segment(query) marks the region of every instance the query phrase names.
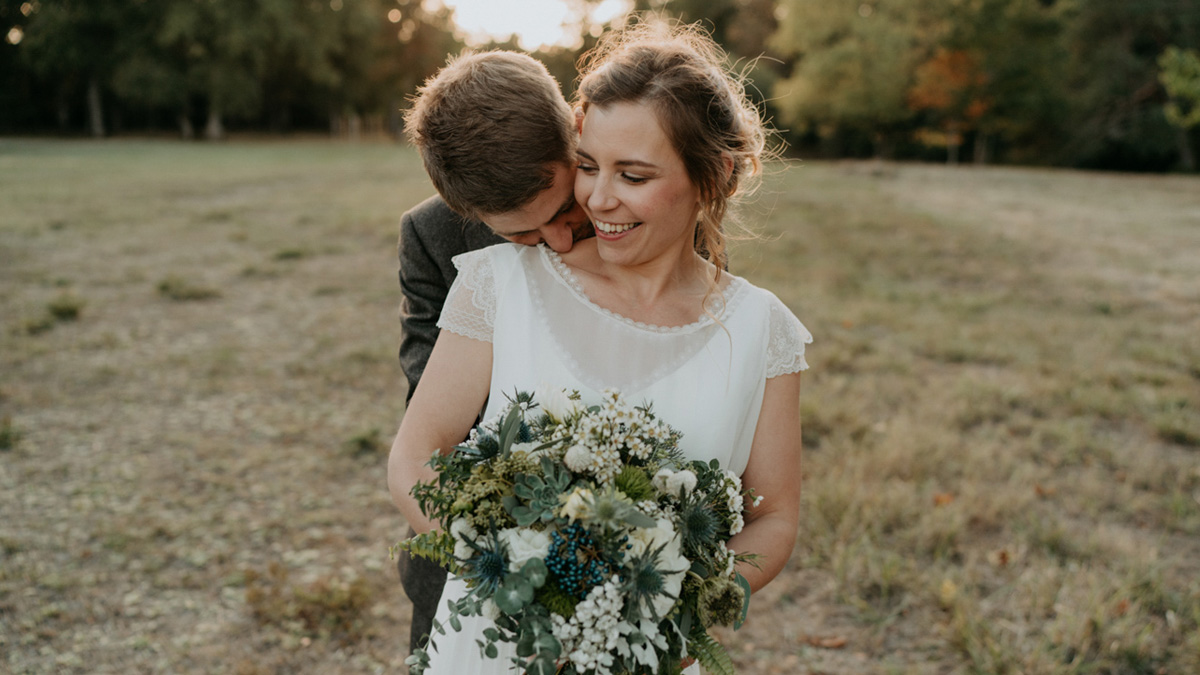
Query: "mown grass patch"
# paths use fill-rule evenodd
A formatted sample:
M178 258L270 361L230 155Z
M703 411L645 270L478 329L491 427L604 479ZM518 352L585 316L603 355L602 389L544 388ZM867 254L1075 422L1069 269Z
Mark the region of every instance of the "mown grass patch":
M1200 673L1200 470L1196 469L1200 333L1200 233L1182 214L1200 212L1197 179L1018 169L848 163L802 163L771 176L746 218L764 236L734 246L730 270L777 293L815 333L801 398L805 452L801 537L788 569L753 602L750 623L728 638L741 673ZM150 672L403 672L407 609L386 548L404 533L384 483L387 444L402 412L395 254L399 215L432 192L415 153L389 144L0 141L0 280L0 449L7 448L0 473L0 612L22 619L0 625L0 642L17 672L145 671ZM48 306L62 297L78 301L76 320L57 316Z

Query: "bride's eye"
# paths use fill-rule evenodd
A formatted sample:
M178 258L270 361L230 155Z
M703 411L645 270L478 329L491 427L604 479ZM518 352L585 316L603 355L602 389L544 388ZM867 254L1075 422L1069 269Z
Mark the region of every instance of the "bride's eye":
M626 181L632 184L641 184L646 182L648 178L627 173L622 173L622 178Z
M581 160L577 164L577 170L589 175L597 171L597 167L593 165L587 163Z

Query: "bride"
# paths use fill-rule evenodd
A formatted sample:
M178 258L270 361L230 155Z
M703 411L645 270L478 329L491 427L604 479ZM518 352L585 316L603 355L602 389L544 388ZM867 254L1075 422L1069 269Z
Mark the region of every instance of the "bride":
M387 473L392 498L418 533L439 527L421 513L410 493L415 483L435 478L426 463L433 452L460 444L480 414L490 419L515 390L532 391L543 383L580 392L585 403L597 403L604 388L618 389L631 401L651 401L659 418L683 432L681 447L690 459L718 460L765 500L748 511L746 528L727 543L734 551L759 553L758 564L738 568L755 592L781 572L793 548L798 526L801 443L798 397L808 331L774 295L724 271L725 240L721 224L728 206L760 172L766 132L755 107L746 100L740 83L725 70L719 47L695 29L645 23L603 40L582 72L575 194L595 226L596 235L561 255L548 248L503 244L456 257L459 274L443 310L440 335L393 444ZM435 637L429 673L516 673L509 653L483 659L475 642L488 620L476 617L463 622L463 631ZM452 577L446 586L438 621L446 619L445 600L465 594L465 584Z

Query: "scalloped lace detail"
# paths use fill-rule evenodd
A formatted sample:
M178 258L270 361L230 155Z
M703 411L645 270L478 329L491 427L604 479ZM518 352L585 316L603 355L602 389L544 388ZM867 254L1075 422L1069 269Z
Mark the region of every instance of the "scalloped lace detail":
M812 342L812 336L803 325L777 297L772 297L769 315L769 334L766 359L766 375L768 379L782 375L799 372L809 368L805 358L805 345Z
M543 244L539 244L538 248L544 252L544 259L548 261L559 280L568 287L580 301L597 312L637 329L663 334L688 333L713 323L715 319L732 313L746 283L740 278L730 274L725 274L725 284L720 294L715 294L707 299L705 308L707 312L694 322L678 326L663 326L645 323L631 319L597 304L588 297L579 280L557 253Z
M492 343L496 314L496 292L492 260L484 250L454 256L452 260L458 270L458 275L449 292L438 323L439 328L470 338Z

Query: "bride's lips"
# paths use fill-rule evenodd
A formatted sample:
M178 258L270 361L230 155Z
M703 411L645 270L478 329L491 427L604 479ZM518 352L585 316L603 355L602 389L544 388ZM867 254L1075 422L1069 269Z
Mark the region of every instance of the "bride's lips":
M625 223L611 223L595 220L594 219L593 224L595 228L596 236L603 239L611 240L620 238L628 232L636 228L642 224L641 222Z

